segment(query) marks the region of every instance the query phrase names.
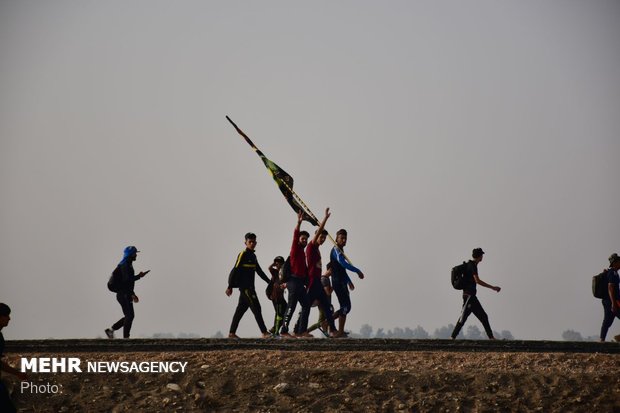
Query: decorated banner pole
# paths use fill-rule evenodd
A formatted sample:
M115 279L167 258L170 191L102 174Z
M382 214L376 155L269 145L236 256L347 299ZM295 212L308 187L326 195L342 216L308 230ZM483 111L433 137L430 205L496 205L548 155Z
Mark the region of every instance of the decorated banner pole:
M261 159L270 173L277 185L289 204L296 213L303 212L303 219L309 222L314 226L318 226L318 219L302 199L293 189L293 185L294 181L292 177L281 168L269 159L262 153L245 133L226 115L226 118L232 125L235 129L246 141L253 149ZM334 245L344 256L347 261L352 265L351 261L342 250L338 246L328 231L328 236L330 240Z

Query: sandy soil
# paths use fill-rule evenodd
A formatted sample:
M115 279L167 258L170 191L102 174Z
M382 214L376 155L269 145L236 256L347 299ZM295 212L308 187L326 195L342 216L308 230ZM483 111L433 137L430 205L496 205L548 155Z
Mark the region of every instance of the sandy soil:
M17 381L10 381L18 409L25 412L415 412L466 412L551 411L620 412L620 355L616 354L422 352L397 351L336 352L332 351L227 350L223 351L153 353L94 353L62 354L62 357L79 357L84 365L88 361L188 361L187 371L183 373L119 373L113 374L79 373L31 374L30 381L37 385L59 385L59 394L33 394L28 391L22 392ZM8 358L15 366L21 357L32 357L37 354L11 354Z

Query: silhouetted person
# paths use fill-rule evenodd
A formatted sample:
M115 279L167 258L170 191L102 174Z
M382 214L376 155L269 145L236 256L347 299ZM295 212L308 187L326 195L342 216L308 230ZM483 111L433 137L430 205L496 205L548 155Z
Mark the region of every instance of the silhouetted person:
M2 360L5 345L3 336L1 330L9 324L11 311L8 305L0 302L0 412L5 413L9 413L16 412L16 409L11 399L7 388L1 379L3 371L4 372L11 374L17 377L22 381L27 380L27 375L9 365Z
M117 268L120 272L121 276L119 289L116 295L117 300L121 306L124 317L112 325L112 327L105 330L107 337L111 339L114 338L114 331L123 328L123 338L130 338L130 332L135 315L134 310L133 303L138 303L139 299L134 290L135 282L143 277L151 271L149 270L136 275L132 264L137 258L137 253L139 252L135 246L129 246L124 249L123 258L119 263Z
M488 316L484 310L476 295L476 285L480 285L498 292L502 289L499 287L490 285L479 278L477 265L482 261L484 252L481 248L477 248L472 251L472 259L467 263L464 274L464 280L465 284L463 290L463 304L460 317L456 324L451 336L453 340L457 337L460 331L470 314L473 313L481 322L489 339L495 339L489 321Z
M616 252L609 257L610 266L606 274L607 279L608 293L602 300L602 304L604 309L604 319L601 327L600 338L601 342L605 341L607 333L615 318L620 318L620 294L619 290L620 278L618 272L620 268L620 257ZM620 335L614 337L616 341L620 341Z
M281 327L283 322L287 306L287 302L284 298L284 292L281 287L280 272L285 262L284 258L281 256L277 256L269 268L270 273L272 278L266 290L266 294L273 304L275 314L274 319L274 324L270 332L275 336L279 336Z
M248 308L253 312L263 338L271 337L266 327L262 316L261 307L255 289L255 273L257 273L268 285L270 281L258 263L255 253L255 248L257 244L256 235L248 232L245 236L245 250L239 253L234 267L229 276L228 287L225 292L227 296L231 296L233 288L238 288L240 293L238 304L232 319L228 337L231 338L240 338L235 334L240 321Z

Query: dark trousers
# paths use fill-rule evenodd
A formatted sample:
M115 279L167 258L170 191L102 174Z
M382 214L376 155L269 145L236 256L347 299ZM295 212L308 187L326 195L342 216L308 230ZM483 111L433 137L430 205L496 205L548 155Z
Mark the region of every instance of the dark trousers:
M288 303L282 328L282 333L289 333L289 325L298 302L302 308L299 325L299 331L303 333L307 330L309 311L310 307L307 298L306 290L302 280L292 275L289 280L286 282L288 291Z
M121 305L124 317L119 320L112 326L112 330L117 330L123 327L123 338L130 338L130 332L135 315L133 305L133 299L132 295L124 292L120 292L116 294L117 301Z
M274 325L271 331L273 335L278 335L284 319L287 307L287 302L283 297L279 297L278 299L273 301L273 305L275 313L274 320Z
M600 339L604 341L606 337L607 333L613 322L615 318L620 319L620 314L614 314L612 311L612 304L610 299L602 299L602 303L604 310L604 317L601 329L600 335Z
M461 315L452 333L451 337L456 338L471 313L473 313L482 323L486 333L489 338L493 338L493 333L489 323L488 315L487 315L476 296L472 295L463 295L463 305Z
M318 306L327 321L332 332L337 330L335 326L333 317L332 313L330 300L325 291L321 283L317 280L315 280L310 287L308 291L307 299L311 306L315 300L318 300Z
M264 335L267 331L262 315L261 307L255 289L251 288L240 288L240 294L238 304L234 314L230 329L230 334L235 334L242 317L249 308L254 315L260 330Z
M351 310L351 305L350 294L346 282L342 281L338 279L332 279L333 286L333 290L337 297L339 302L340 308L335 314L337 316L343 315L346 316Z
M7 388L3 382L0 382L0 412L7 413L13 413L17 411L12 401L11 401L9 393Z

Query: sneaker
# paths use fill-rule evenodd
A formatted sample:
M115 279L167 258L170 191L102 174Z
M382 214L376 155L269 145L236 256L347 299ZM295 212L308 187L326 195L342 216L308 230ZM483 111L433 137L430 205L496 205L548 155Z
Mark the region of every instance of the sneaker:
M109 340L114 338L114 331L112 329L108 328L106 330L105 328L105 333Z

